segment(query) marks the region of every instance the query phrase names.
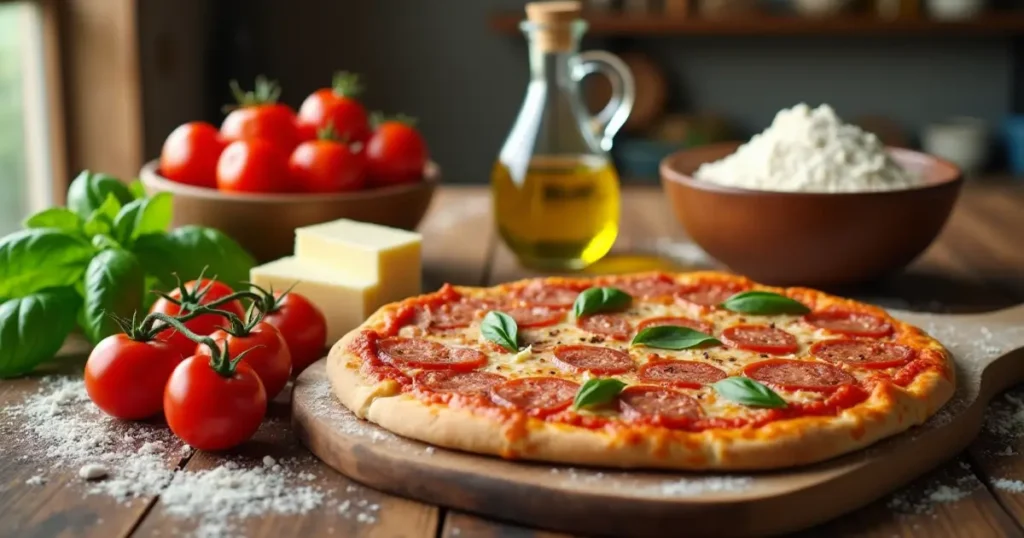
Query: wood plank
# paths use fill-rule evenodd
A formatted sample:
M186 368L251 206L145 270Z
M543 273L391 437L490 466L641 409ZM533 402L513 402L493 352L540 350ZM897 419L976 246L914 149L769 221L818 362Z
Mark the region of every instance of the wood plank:
M79 375L86 359L84 343L73 341L61 351L62 358L55 365L41 368L37 375L0 382L0 435L4 440L4 456L0 461L0 537L51 536L68 536L105 538L128 535L155 499L151 496L140 497L124 503L103 494L88 495L86 486L78 475L79 466L57 467L41 450L36 439L22 429L22 419L6 416L6 412L40 390L42 377L47 374L64 375ZM168 447L163 455L169 470L182 463L181 446L179 442ZM111 422L110 437L122 438L130 429L123 424ZM43 477L43 484L28 483L36 477ZM131 431L135 432L148 427L133 425ZM162 426L154 425L152 430L161 430Z
M968 537L983 538L995 536L1022 536L1021 530L979 480L965 458L958 458L888 497L879 500L853 513L797 534L796 537L846 536L889 538L893 536L930 538L961 538ZM963 497L951 502L935 501L931 497L941 498L944 491L948 495Z
M266 455L279 462L284 459L292 477L287 480L289 487L312 486L324 494L321 506L302 514L269 513L239 520L227 520L233 534L253 538L274 538L288 535L380 538L394 536L413 538L434 538L438 524L439 511L437 507L402 499L366 488L336 472L316 458L297 441L290 423L290 394L282 394L270 407L267 418L253 439L234 450L223 453L198 452L185 467L186 472L199 472L232 462L242 467L263 466ZM164 501L160 498L134 534L138 536L170 536L202 528L203 522L193 517L183 518L169 513ZM305 482L300 476L311 473L315 478Z
M969 450L975 464L983 474L985 483L1004 508L1019 522L1024 520L1024 463L1020 456L1024 447L1024 389L1018 386L994 401L989 408L989 420L979 437L972 445Z

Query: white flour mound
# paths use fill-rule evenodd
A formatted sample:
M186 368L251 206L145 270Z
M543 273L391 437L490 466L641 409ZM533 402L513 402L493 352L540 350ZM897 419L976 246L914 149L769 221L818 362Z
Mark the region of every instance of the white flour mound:
M768 128L737 149L734 153L718 161L702 165L693 175L697 179L726 186L756 190L802 192L850 192L894 190L911 188L920 184L920 179L898 165L886 152L884 146L876 136L854 125L844 123L827 103L813 109L802 103L791 108L779 111Z

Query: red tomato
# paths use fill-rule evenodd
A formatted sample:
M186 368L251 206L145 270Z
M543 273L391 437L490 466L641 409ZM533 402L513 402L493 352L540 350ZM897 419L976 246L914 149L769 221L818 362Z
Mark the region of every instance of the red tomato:
M218 162L216 176L216 185L219 190L230 192L288 192L292 190L292 183L288 173L287 156L279 152L271 143L264 140L244 140L230 143L222 154Z
M327 330L325 315L304 296L290 292L281 297L281 292L274 294L280 298L275 309L265 315L264 322L275 326L284 338L290 351L292 360L292 372L296 375L323 356L326 345Z
M289 172L297 187L305 192L325 193L351 191L361 189L365 184L365 170L366 166L364 154L352 152L348 145L330 140L315 140L301 143L292 154L289 163Z
M319 89L307 97L299 108L297 121L301 130L307 133L331 127L341 140L347 142L364 142L370 137L370 129L367 111L354 97L359 91L357 76L342 72L335 75L332 88Z
M237 364L233 372L228 375L221 375L211 366L209 356L194 356L186 359L174 369L163 393L163 404L166 421L172 432L189 445L202 450L222 450L234 447L249 439L258 429L266 413L267 405L266 393L259 377L251 367L243 363Z
M217 162L226 144L215 127L207 122L190 122L182 125L173 130L164 142L160 158L160 172L163 176L180 183L212 188L216 188L216 174Z
M224 283L208 279L203 279L199 281L188 281L184 286L189 296L199 290L207 289L198 304L207 304L232 294L233 290ZM193 319L183 322L186 328L201 336L207 336L218 330L222 326L227 326L228 322L221 316L214 314L202 314ZM166 341L172 348L178 352L181 359L191 356L196 348L196 343L174 329L168 328L157 335L158 340ZM160 312L172 317L176 317L188 313L187 309L183 311L180 306L162 297L151 306L150 312ZM240 317L244 316L245 312L241 304L237 301L232 301L217 308L230 312ZM182 294L180 289L172 290L168 295L178 301L182 301ZM188 297L187 300L193 300L195 297Z
M250 366L256 373L262 382L268 399L272 400L285 386L290 376L292 365L291 356L287 343L277 328L262 320L245 336L231 335L222 330L218 330L211 335L219 348L227 347L230 356L237 357L246 352L241 362ZM195 350L196 356L209 356L209 348L200 343Z
M102 411L114 417L129 420L138 420L148 418L160 413L163 405L163 390L174 369L182 360L182 356L168 343L158 340L145 342L130 339L126 334L121 333L109 336L100 341L90 354L84 369L84 384L89 397Z
M231 87L238 106L227 115L221 125L220 132L227 141L250 140L258 139L270 142L287 155L299 143L299 134L296 124L296 117L294 111L286 105L277 102L281 88L274 82L269 81L261 76L256 79L254 91L243 92L236 82L232 80Z
M368 163L368 170L371 183L377 186L383 186L416 181L422 178L423 172L428 159L427 147L422 137L416 129L404 123L393 121L381 123L369 140L365 150Z

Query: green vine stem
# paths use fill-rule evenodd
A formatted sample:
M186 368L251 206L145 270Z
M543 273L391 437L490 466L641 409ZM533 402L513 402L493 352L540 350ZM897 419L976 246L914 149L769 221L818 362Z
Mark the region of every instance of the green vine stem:
M242 89L237 80L231 80L228 85L237 104L222 106L223 113L228 113L236 109L269 104L273 104L277 102L281 93L281 88L277 81L271 81L262 75L258 75L255 80L254 90L250 91L246 91Z
M218 347L214 339L208 336L200 336L185 327L183 323L172 317L162 313L153 313L146 317L162 321L182 334L187 338L198 344L205 345L211 352L210 363L211 368L220 375L227 378L233 377L238 363L251 351L257 347L245 350L236 357L230 358L227 344L223 349Z
M395 122L402 123L411 127L415 127L418 121L417 118L403 114L386 115L380 111L376 111L371 114L370 121L371 127L375 130L379 128L382 123L389 122Z
M362 93L365 89L360 80L360 76L354 73L343 71L339 71L334 74L332 81L332 90L334 94L340 97L346 97L350 98L355 97Z
M161 332L167 329L167 325L154 326L157 319L149 315L137 322L137 312L135 312L130 320L113 313L107 314L118 326L121 330L129 339L139 342L147 342L151 341ZM203 312L190 312L175 318L181 322L186 322L203 314Z

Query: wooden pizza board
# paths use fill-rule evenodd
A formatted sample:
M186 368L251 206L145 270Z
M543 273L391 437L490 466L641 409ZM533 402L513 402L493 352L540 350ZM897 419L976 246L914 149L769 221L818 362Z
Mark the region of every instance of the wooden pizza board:
M344 474L367 485L397 495L534 527L590 535L623 536L665 536L668 529L676 529L690 536L761 536L806 528L862 506L890 492L956 455L979 433L987 401L1024 377L1024 304L1008 309L980 315L942 315L892 311L893 316L920 327L938 339L953 353L957 366L957 391L953 398L926 424L855 453L810 466L760 473L712 474L581 468L504 460L439 448L398 436L355 417L336 400L326 378L323 360L312 366L297 378L293 395L293 421L301 440L322 460Z

